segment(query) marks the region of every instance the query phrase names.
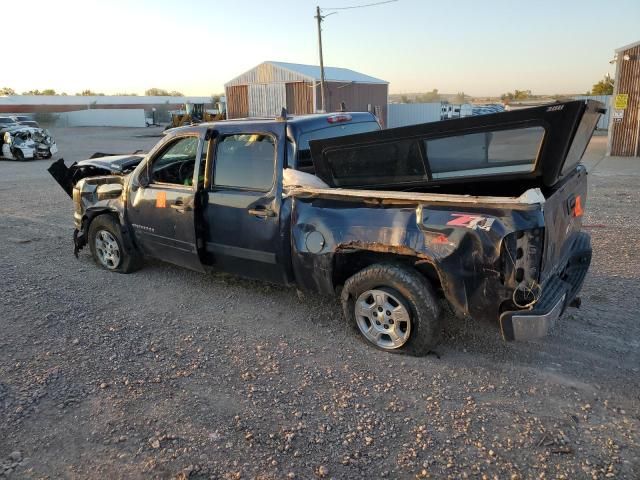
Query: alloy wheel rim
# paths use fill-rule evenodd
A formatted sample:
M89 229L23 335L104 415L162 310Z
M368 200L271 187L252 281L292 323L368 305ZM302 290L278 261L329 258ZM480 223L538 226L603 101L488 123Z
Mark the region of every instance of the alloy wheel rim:
M97 255L102 265L106 268L110 270L116 269L120 265L121 257L120 247L115 237L109 232L105 230L101 230L97 232L95 240L95 247Z
M390 350L402 347L409 339L411 332L411 318L409 312L401 300L395 295L387 291L378 289L364 291L355 301L355 315L357 326L368 341L383 349Z

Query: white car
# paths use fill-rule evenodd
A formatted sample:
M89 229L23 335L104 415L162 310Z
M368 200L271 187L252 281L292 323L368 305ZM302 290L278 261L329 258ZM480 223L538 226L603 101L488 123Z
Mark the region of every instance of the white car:
M6 129L2 138L2 156L8 159L21 160L45 158L50 158L59 151L54 139L48 130L45 129L19 125L12 128Z

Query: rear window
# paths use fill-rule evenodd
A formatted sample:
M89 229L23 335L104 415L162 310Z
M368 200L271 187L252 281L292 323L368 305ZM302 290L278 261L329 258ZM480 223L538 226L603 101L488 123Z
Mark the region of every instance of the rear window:
M326 150L324 155L334 183L338 186L368 185L432 181L462 177L474 177L534 171L535 166L545 132L544 127L531 127L483 132L432 139L414 138Z
M424 165L419 148L418 142L414 140L404 140L395 142L333 151L327 153L327 159L331 166L333 177L339 179L348 179L349 183L376 183L382 179L392 178L396 181L403 182L414 181L418 179L427 179ZM388 161L393 158L396 161Z
M574 168L580 162L598 122L600 116L600 112L586 112L583 117L574 138L562 169L562 175L566 174Z
M373 120L369 122L349 123L335 124L322 128L305 132L298 137L297 149L297 168L301 170L313 173L313 166L310 153L309 146L310 141L344 136L381 130L379 124Z
M462 135L424 141L427 160L434 180L465 176L488 175L505 173L528 172L533 171L544 134L544 127L530 127L518 129L494 131Z
M324 128L314 130L302 133L298 139L298 150L300 151L309 149L309 142L312 140L316 140L336 137L340 137L354 134L370 132L379 130L380 128L377 122L371 121L372 122L348 123L336 124L330 125Z

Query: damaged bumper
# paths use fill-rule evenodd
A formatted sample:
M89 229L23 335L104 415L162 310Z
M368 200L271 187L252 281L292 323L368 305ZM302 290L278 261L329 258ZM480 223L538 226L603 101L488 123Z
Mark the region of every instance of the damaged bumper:
M505 311L500 317L500 323L503 339L510 341L531 340L546 336L568 306L572 304L581 288L590 264L592 252L589 235L581 232L577 236L568 261L560 273L552 277L545 285L539 300L530 310Z

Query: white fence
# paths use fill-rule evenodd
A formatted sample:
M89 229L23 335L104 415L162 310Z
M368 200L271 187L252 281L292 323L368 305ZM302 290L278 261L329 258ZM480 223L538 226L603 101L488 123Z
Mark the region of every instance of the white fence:
M84 110L65 112L57 114L56 125L65 127L88 126L125 127L146 127L145 112L143 109L94 109L92 110Z
M433 103L409 104L388 104L388 128L391 128L430 122L439 121L441 118L441 102Z
M594 95L590 96L577 96L573 99L580 100L595 100L603 103L607 111L600 118L597 125L597 129L603 129L605 130L609 128L609 124L612 106L612 95Z

